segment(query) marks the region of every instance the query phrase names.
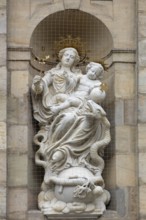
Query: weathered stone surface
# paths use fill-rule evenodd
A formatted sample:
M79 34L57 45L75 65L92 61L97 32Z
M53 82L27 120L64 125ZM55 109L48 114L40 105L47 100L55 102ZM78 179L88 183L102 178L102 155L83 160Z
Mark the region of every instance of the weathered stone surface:
M24 125L28 124L28 96L25 95L23 98L19 98L19 99L15 97L9 97L8 100L9 105L8 112L8 118L10 123L22 124Z
M10 6L11 10L9 10L9 18L10 18L8 23L9 31L8 37L9 46L28 46L29 44L29 23L29 19L30 13L29 6L30 8L29 0L21 1L23 0L18 1L16 0L12 0L14 1L9 1L9 8ZM23 8L22 6L23 3Z
M134 6L134 2L130 0L124 1L123 1L118 0L114 2L113 7L114 18L113 29L113 36L115 44L115 48L133 48L135 45L135 25L133 21L135 20ZM134 8L133 9L133 10L130 9ZM118 19L121 18L123 19Z
M2 218L5 218L6 216L6 194L7 196L6 192L6 188L2 186L0 186L0 220L2 216Z
M146 150L146 124L139 124L138 127L138 148L140 153L144 152L145 154Z
M144 186L140 186L139 189L139 203L140 201L139 206L139 211L142 216L146 216L146 202L144 201L146 201L145 197L146 199L145 195L146 189L146 185L142 185ZM141 218L141 220L145 220L145 218Z
M31 0L30 5L30 17L34 17L32 16L37 13L39 11L44 9L48 9L49 12L50 10L50 6L54 5L56 1L52 0L44 0L40 2L39 0Z
M139 122L145 123L146 121L146 95L140 94L139 95L139 101L138 105L139 103L138 108L139 113L138 116Z
M128 101L128 99L124 101L124 124L127 125L136 125L137 121L137 104L135 99L129 99Z
M128 154L135 151L135 139L136 131L135 127L129 126L117 126L115 130L116 136L116 152L122 154Z
M4 122L0 122L0 149L6 149L7 145L7 138L6 123Z
M28 170L27 161L27 154L22 154L16 153L18 154L10 154L8 157L8 181L9 179L8 184L10 186L26 186L28 181L27 179L28 173L27 175Z
M145 39L140 41L139 42L139 65L142 67L146 67L146 52L145 54L146 48L146 40Z
M1 0L0 3L0 8L5 8L7 4L7 1L5 0Z
M9 61L8 65L9 67L9 69L13 70L17 71L15 70L20 70L20 71L24 70L28 70L29 66L29 62L27 61Z
M127 190L126 190L123 188L118 188L116 191L117 209L118 214L122 217L124 217L126 215L128 206L127 201L127 197L129 197L125 195L128 194Z
M12 152L26 153L28 150L28 128L27 126L19 125L10 125L8 129L8 146L9 152L14 153Z
M80 9L81 0L73 0L75 1L69 0L64 0L64 5L65 9Z
M7 165L6 154L6 150L4 153L1 149L0 151L0 186L1 186L5 187L7 182Z
M28 48L23 47L21 48L19 50L19 48L15 50L11 49L8 51L8 59L12 61L14 60L15 61L19 61L19 62L24 60L25 61L31 60L30 59L30 53Z
M7 161L6 157L7 137L7 132L6 123L5 123L7 119L6 117L7 113L7 96L6 98L7 90L7 72L6 68L7 54L6 47L7 49L6 38L7 27L6 22L6 5L7 1L5 0L1 0L0 3L0 219L6 219L6 195L7 195L6 191L7 179L6 181L7 175L7 169L6 165Z
M139 86L138 84L139 89L139 93L145 93L146 95L146 68L141 68L143 69L139 69Z
M28 212L28 220L46 220L43 218L45 218L41 212L36 210L32 210Z
M133 50L129 51L128 49L123 50L118 49L114 50L113 51L113 55L112 59L113 57L113 62L122 62L120 63L124 62L122 63L126 62L129 63L127 62L131 63L129 62L134 63L135 61L135 51Z
M116 159L114 155L111 159L105 161L105 168L104 175L106 183L105 183L107 188L112 189L116 184ZM111 202L113 202L113 203L117 201L114 201L114 198ZM110 179L109 177L110 175Z
M145 0L139 0L138 3L138 8L137 9L139 13L144 12L145 12L145 6L144 8L145 3Z
M24 188L20 189L22 188L15 189L11 188L13 189L9 189L8 196L8 218L10 219L25 220L27 219L26 214L27 216L26 210L27 212L27 189L22 189Z
M141 13L143 12L139 13L139 25L138 23L139 27L139 37L146 37L146 12Z
M101 1L95 2L94 0L94 3L90 1L86 0L82 1L81 0L80 9L81 10L86 11L86 12L95 16L99 19L103 21L104 21L104 22L109 28L110 29L112 28L111 19L113 16L112 9L113 5L112 7L112 2L107 2Z
M146 202L145 198L146 186L146 179L145 175L146 169L145 170L146 154L146 123L145 125L146 119L146 76L145 78L146 72L146 38L145 40L146 34L146 10L144 6L144 0L139 0L138 3L138 33L139 41L138 47L139 51L138 58L138 66L139 70L138 79L138 90L139 94L138 101L138 117L139 121L138 130L138 140L139 160L138 158L139 166L138 172L139 180L139 219L142 220L146 219Z
M146 170L146 165L145 167L146 159L146 153L142 153L144 152L140 153L139 154L139 171L140 185L145 185L146 183L146 174L145 176Z
M116 179L117 177L116 182L117 186L121 187L126 186L124 187L129 186L134 186L135 184L136 177L135 174L135 154L128 154L130 155L126 154L128 155L116 155Z
M117 99L115 102L115 124L118 125L123 125L124 123L124 101L121 99Z
M11 92L12 96L17 97L22 97L27 93L29 88L28 87L28 75L29 75L28 71L12 71L11 76Z
M7 96L6 98L7 92L7 71L5 66L4 66L0 68L0 121L6 121L6 117L7 111L6 109L7 105Z
M7 28L6 21L6 7L4 6L5 7L0 6L0 35L1 33L4 34L6 33L6 26Z
M6 35L4 34L0 34L0 66L3 66L4 65L5 67L6 63Z
M120 64L116 64L115 67L115 95L117 98L128 99L133 98L134 94L135 79L134 74L134 69L133 65L127 64L126 65Z

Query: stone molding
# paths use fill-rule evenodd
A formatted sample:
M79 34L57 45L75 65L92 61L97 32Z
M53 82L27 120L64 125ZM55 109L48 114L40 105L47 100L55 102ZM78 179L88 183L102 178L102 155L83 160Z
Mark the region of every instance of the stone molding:
M132 49L124 49L126 50L120 49L112 49L109 54L105 57L102 59L108 64L109 68L113 66L116 63L131 64L135 64L136 62L135 58L136 50ZM15 61L29 62L31 58L31 48L29 47L9 47L8 50L8 61L14 62ZM30 62L31 67L38 71L40 70L31 63Z

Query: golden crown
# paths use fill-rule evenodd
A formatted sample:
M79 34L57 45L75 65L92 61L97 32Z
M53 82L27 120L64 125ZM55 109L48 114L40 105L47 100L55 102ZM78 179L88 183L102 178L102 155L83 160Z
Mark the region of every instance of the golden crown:
M40 64L46 65L46 64L50 65L55 64L59 61L56 58L58 57L59 51L63 49L68 47L72 47L76 49L78 52L80 57L80 61L79 63L84 65L89 63L91 59L93 62L97 62L100 63L103 67L105 71L109 68L107 66L104 61L105 60L95 60L95 58L90 57L90 60L88 56L87 57L87 52L88 54L92 51L87 50L87 45L86 43L82 41L80 37L74 37L74 38L70 35L65 36L67 37L60 37L59 40L54 42L52 50L53 50L53 56L51 55L46 55L43 57L38 57L34 52L32 47L31 50L32 56L34 60L35 61L36 61ZM106 88L103 88L103 90L106 90Z

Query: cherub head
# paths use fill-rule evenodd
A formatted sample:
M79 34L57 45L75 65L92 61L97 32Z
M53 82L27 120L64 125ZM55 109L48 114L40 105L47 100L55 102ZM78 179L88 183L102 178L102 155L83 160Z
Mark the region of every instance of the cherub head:
M101 78L103 77L104 69L101 64L93 62L91 62L87 65L86 69L86 73L88 78L92 80L102 79Z

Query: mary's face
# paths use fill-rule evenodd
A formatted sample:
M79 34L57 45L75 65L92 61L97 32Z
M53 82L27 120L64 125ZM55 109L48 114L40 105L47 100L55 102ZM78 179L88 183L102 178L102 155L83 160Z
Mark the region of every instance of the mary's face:
M69 50L65 51L62 57L61 61L62 65L67 66L65 67L70 67L74 64L76 55L74 51L72 50Z

